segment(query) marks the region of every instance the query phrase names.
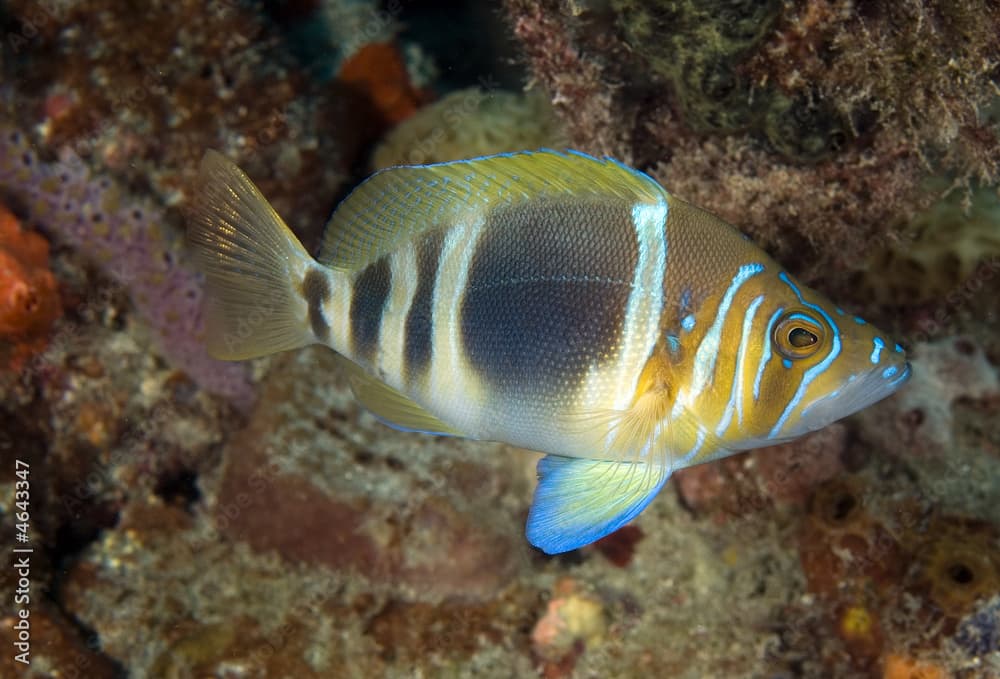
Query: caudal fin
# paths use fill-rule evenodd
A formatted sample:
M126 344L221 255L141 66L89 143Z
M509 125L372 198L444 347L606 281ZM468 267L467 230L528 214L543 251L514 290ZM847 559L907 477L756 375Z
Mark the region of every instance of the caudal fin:
M219 359L240 360L297 348L315 342L310 326L308 304L303 293L303 282L310 271L320 268L245 173L220 153L209 150L201 161L198 192L195 198L188 233L188 240L206 277L206 341L209 352Z

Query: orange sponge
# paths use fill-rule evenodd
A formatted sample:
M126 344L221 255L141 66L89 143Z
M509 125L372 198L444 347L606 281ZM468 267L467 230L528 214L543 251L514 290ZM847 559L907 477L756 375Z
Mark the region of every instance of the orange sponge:
M0 368L18 370L26 359L46 346L48 331L61 311L56 281L48 266L49 250L47 241L36 233L23 230L18 221L5 207L0 206L0 341Z
M426 99L426 95L412 85L402 55L393 43L373 43L364 46L342 65L339 75L339 80L357 87L367 94L374 108L391 127L412 115Z
M883 672L883 679L947 679L947 673L940 667L934 664L926 662L921 662L905 656L890 653L886 659Z

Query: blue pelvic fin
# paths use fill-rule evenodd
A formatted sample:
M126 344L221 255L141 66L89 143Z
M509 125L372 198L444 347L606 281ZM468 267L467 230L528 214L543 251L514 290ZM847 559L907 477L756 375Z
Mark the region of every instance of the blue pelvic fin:
M633 519L644 510L669 478L670 469L661 465L642 463L598 460L548 455L538 462L539 481L526 526L527 539L534 545L550 555L565 552L591 543L613 532Z

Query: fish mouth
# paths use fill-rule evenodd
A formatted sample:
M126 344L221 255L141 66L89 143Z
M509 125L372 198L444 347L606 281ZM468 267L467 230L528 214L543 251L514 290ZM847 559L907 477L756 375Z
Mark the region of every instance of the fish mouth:
M821 428L832 422L846 417L890 396L911 378L913 370L909 361L903 363L879 367L851 377L847 382L838 389L812 402L803 409L797 433L803 433Z

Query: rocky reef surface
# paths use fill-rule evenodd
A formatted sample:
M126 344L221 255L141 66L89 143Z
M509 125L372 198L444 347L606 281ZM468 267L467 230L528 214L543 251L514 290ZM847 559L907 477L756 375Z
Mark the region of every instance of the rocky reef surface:
M887 677L1000 677L1000 69L1000 10L981 0L694 2L508 0L501 6L340 0L117 3L110 0L12 0L0 8L0 543L0 677ZM215 362L201 345L201 280L182 245L185 211L201 153L212 147L238 161L312 250L331 207L374 167L564 144L619 158L655 175L670 191L726 217L812 285L901 338L913 356L914 378L896 397L801 440L681 471L637 521L591 546L554 558L530 548L523 535L538 455L506 446L404 434L386 428L355 404L329 350L314 348L242 364ZM29 610L30 666L17 660ZM19 572L17 545L32 547L26 575Z

